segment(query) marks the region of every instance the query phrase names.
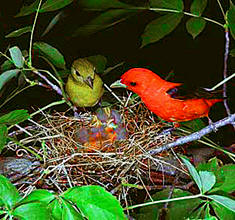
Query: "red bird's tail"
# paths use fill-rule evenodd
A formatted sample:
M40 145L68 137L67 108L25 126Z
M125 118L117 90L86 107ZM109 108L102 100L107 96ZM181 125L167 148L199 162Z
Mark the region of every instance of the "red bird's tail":
M225 99L205 99L206 102L210 107L214 105L214 104L218 102L221 102Z

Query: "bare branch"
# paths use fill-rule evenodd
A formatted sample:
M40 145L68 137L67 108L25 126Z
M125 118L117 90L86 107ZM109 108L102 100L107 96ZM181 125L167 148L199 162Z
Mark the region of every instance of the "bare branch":
M229 36L229 32L228 28L225 28L225 48L224 59L224 63L223 78L226 79L227 77L227 65L229 53L229 43L230 41ZM226 111L228 115L228 117L231 113L227 102L227 86L225 82L223 85L223 90L224 104ZM235 130L235 126L233 123L233 127Z
M62 95L62 92L60 88L56 85L51 82L50 83L50 79L49 81L46 76L45 76L36 70L33 70L34 73L44 80L45 80L46 83L55 91L60 95Z
M198 140L202 137L218 128L226 125L231 124L234 126L235 126L235 114L231 114L231 115L212 124L211 124L204 128L199 131L193 133L187 136L182 137L173 142L162 146L152 150L148 151L148 154L153 155L169 149L192 141Z

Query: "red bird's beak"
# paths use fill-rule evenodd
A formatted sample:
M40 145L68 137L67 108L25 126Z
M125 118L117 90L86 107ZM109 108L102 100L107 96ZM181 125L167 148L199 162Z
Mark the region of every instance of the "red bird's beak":
M127 86L125 84L121 83L121 80L118 80L116 81L109 86L112 88L126 88Z

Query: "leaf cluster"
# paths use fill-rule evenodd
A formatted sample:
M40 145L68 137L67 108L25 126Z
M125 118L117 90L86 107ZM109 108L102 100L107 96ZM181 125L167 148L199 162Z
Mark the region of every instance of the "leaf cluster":
M32 191L31 193L24 198L22 198L16 188L10 183L8 179L1 175L0 176L0 214L6 219L12 219L14 218L27 220L56 219L54 220L67 219L71 220L76 219L76 220L89 219L116 219L114 218L122 219L126 219L122 208L117 199L103 188L99 186L91 186L73 187L64 192L59 195L42 189Z
M166 200L171 192L170 188L156 193L152 196L153 202L147 202L141 205L143 206L136 215L136 219L160 219L161 215L168 219L233 219L235 208L235 201L231 197L231 193L234 192L234 179L230 177L235 174L235 166L231 164L219 166L219 160L216 158L211 159L208 163L198 165L197 169L185 158L181 158L187 167L191 176L199 189L200 193L196 195L180 189L174 189L171 198Z

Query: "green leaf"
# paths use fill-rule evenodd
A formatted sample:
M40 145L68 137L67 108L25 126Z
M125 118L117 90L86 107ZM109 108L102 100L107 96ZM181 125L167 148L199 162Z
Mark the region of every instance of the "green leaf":
M53 193L46 191L48 190L39 189L37 190L35 190L30 193L30 194L20 201L20 204L30 203L35 202L39 202L49 204L54 198L55 200L55 195Z
M8 131L7 130L7 126L3 124L0 124L0 153L4 147L6 143Z
M95 66L96 70L97 73L101 73L104 72L107 61L106 57L101 55L96 55L94 56L85 57L89 60L87 61L89 61Z
M207 0L194 0L192 4L191 5L190 10L192 13L193 14L200 16L201 16L201 15L206 7L207 5Z
M214 186L216 182L216 178L214 174L212 172L204 171L199 171L200 179L201 177L202 187L202 192L203 194L207 192Z
M219 179L220 184L216 184L216 188L213 188L213 191L223 191L229 193L231 193L235 191L234 187L235 183L235 179L230 177L234 177L235 175L235 165L233 164L228 164L224 166L221 166L223 167L217 169L216 174L216 178L218 182Z
M2 203L10 209L19 201L21 197L20 197L19 193L16 188L7 178L2 175L0 175L0 199L1 203Z
M14 68L14 63L10 60L5 60L1 66L2 73L3 72L4 72L11 69L13 66Z
M184 7L183 1L181 0L150 0L150 7L153 8L159 8L170 9L174 9L179 11L183 11Z
M233 178L231 178L231 176L235 176L235 165L233 164L228 164L221 167L219 166L219 162L217 158L216 157L212 159L207 163L205 164L199 164L197 168L198 171L211 171L215 174L216 178L216 183L212 190L209 192L222 191L223 191L227 193L231 193L234 191L235 179Z
M230 49L230 55L233 57L235 57L235 49L234 47L231 51Z
M66 69L64 70L62 70L58 71L59 76L64 79L66 79L67 82L67 78L71 71L72 70Z
M23 67L24 63L24 58L20 49L16 46L15 46L11 48L10 47L9 51L14 64L15 64L16 67L21 68Z
M115 8L119 9L123 8L127 8L132 7L129 5L124 3L117 0L98 0L100 1L94 0L80 0L78 3L79 6L81 7L96 10L94 9L101 10L105 10L110 8L115 9Z
M45 12L54 11L60 9L72 3L74 1L72 0L47 0L41 7L39 11L39 12L43 13L41 12Z
M231 34L234 40L235 38L235 7L232 2L231 0L230 3L230 7L227 13L227 20Z
M182 157L180 158L182 159L184 163L187 167L190 173L190 174L196 183L201 193L202 191L202 182L200 177L197 171L193 165L186 159Z
M101 219L105 220L112 219L126 219L122 208L120 205L118 200L112 195L103 188L99 186L84 186L82 187L74 187L69 189L64 193L63 197L71 201L76 204L76 205L88 219Z
M52 64L59 68L63 69L67 68L65 66L65 61L63 56L57 49L46 43L42 42L36 42L33 44L33 48L36 54L40 56L42 56L49 60Z
M62 218L62 208L63 210L62 206L61 201L57 200L53 200L48 206L48 210L49 209L51 214L53 218L53 219L57 220L61 220Z
M234 219L234 212L229 209L225 208L225 207L213 201L210 202L210 203L212 207L214 212L215 212L216 216L218 216L218 219L225 220L229 220Z
M20 70L18 69L12 69L14 70L9 70L5 72L0 75L0 91L6 83L14 77L16 77L19 72L20 74Z
M65 16L65 12L64 11L60 11L57 15L54 16L48 25L45 30L42 34L41 37L45 35L58 23L61 18Z
M196 209L201 202L202 201L198 198L194 199L182 200L170 202L169 201L167 209L167 213L165 213L164 219L172 220L179 219L186 219L190 217L195 208ZM160 204L156 204L149 206L143 206L145 207L139 209L138 213L135 219L141 220L152 219L163 219L161 218L160 218L162 210L165 204L166 203L158 203ZM151 198L155 201L164 200L168 198L170 193L170 189L165 189L161 191L156 193ZM193 195L189 192L178 189L174 189L172 196L172 198L183 197L187 196L191 196ZM152 201L148 201L146 202L150 202Z
M47 205L44 203L36 202L34 203L30 203L24 204L20 206L17 207L12 213L14 216L19 218L23 220L36 220L51 219L51 216L49 210L47 209Z
M154 20L147 25L144 32L141 36L142 40L142 44L141 47L143 47L148 44L153 43L158 41L173 31L177 26L180 22L183 16L182 14L169 14L162 16Z
M62 219L65 220L85 220L79 212L75 210L73 206L69 204L66 200L63 199L62 202L63 202L62 205L63 203L62 207L63 205L62 214Z
M204 219L209 220L217 220L217 218L216 217L211 215L212 212L211 209L210 205L207 203L205 210L205 214Z
M206 21L204 19L200 18L191 18L187 21L186 26L186 28L189 34L191 34L194 39L204 30L206 23Z
M110 73L115 69L123 65L125 62L121 62L113 66L106 68L105 70L102 74L102 76L104 76Z
M105 12L99 15L95 18L91 20L88 24L82 26L75 30L73 36L84 36L93 34L97 32L115 25L125 20L132 15L137 13L137 12L132 10L118 9L114 9Z
M19 17L28 15L32 13L36 12L37 9L39 4L40 0L35 0L32 4L27 6L23 6L20 11L15 17Z
M12 32L5 36L7 38L14 37L18 37L26 33L31 32L32 28L32 26L27 26L23 28L21 28Z
M13 125L24 121L30 118L29 113L28 115L27 110L13 110L15 111L11 111L11 112L0 117L0 124Z
M197 171L205 171L216 172L219 168L218 159L215 157L211 159L206 163L200 163L197 167Z
M235 200L233 200L227 197L218 195L207 195L207 197L213 200L223 206L229 209L234 212L235 212Z

